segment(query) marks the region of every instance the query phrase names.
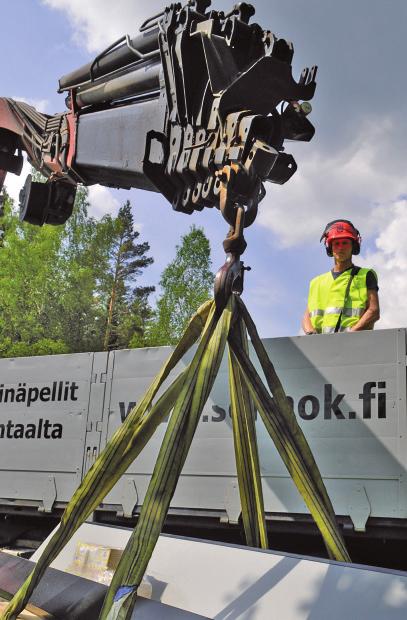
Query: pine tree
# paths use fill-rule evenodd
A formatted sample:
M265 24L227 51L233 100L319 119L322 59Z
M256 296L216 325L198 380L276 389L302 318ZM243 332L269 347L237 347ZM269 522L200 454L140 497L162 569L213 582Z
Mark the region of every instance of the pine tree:
M134 222L130 202L126 202L120 209L117 217L113 222L113 231L114 235L111 250L110 261L111 267L107 279L109 285L109 294L107 302L107 313L103 347L106 350L128 346L134 334L139 333L142 328L140 321L139 306L141 301L145 313L148 295L153 291L155 287L139 287L134 285L143 270L153 262L153 258L146 255L150 248L148 242L137 243L140 233L134 229Z

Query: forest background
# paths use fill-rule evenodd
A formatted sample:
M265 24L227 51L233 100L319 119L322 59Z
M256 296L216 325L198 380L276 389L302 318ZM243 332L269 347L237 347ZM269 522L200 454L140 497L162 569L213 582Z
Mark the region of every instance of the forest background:
M181 239L174 252L175 256L162 273L156 302L153 307L150 301L155 286L148 286L148 268L154 261L148 241L143 239L135 227L131 205L128 200L119 210L116 216L106 215L99 220L89 216L88 190L81 186L77 193L73 215L65 225L37 227L20 222L14 201L5 193L0 218L0 357L12 357L93 351L176 344L193 312L210 296L214 277L211 271L210 245L202 229L193 226ZM143 285L138 284L142 275Z

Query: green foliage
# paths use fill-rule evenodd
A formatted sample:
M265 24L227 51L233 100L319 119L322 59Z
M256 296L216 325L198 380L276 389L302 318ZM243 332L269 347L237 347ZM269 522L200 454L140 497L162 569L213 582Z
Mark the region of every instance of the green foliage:
M13 343L10 338L0 341L0 357L5 357L10 358L36 356L69 353L69 349L65 343L59 340L54 340L47 338L43 338L31 344L24 342L17 342Z
M157 303L157 310L154 320L150 322L148 331L147 344L155 346L169 344L175 344L180 338L189 320L198 307L211 296L214 276L211 271L210 244L202 229L192 226L189 233L181 237L181 244L177 246L175 259L168 265L162 274L160 282L162 293Z
M48 336L47 328L58 282L60 278L59 265L55 259L61 242L62 227L51 227L41 228L22 224L14 213L12 201L7 197L4 202L4 215L2 219L2 225L4 232L0 254L0 333L3 340L10 338L13 343L22 342L31 343Z
M99 222L88 216L88 209L87 190L79 188L77 194L75 208L72 216L68 221L64 230L64 236L59 253L61 274L62 278L59 299L59 318L54 327L59 330L59 335L68 345L71 351L101 350L103 343L103 333L105 317L105 298L102 281L105 271L109 269L109 253L110 237L112 226L111 218L104 218Z
M106 216L98 221L88 215L88 191L79 186L73 215L64 226L52 226L36 227L19 221L11 199L5 194L3 212L0 223L0 357L9 357L98 350L104 349L109 302L112 291L113 273L117 273L117 300L111 332L114 346L128 346L136 331L142 333L146 314L152 313L147 303L152 287L135 287L137 275L153 260L144 256L149 244L134 244L139 234L131 230L132 222L130 203L126 203L117 217Z
M46 183L47 179L42 173L38 171L33 167L32 166L31 173L32 181L43 183Z
M71 352L107 350L117 348L152 346L177 343L191 316L211 295L212 279L209 242L201 229L193 227L176 248L176 256L163 272L160 282L161 294L154 313L149 303L149 297L155 287L139 285L139 277L154 260L149 255L149 243L140 241L140 233L135 230L130 202L126 202L115 217L108 215L98 221L88 215L88 191L79 186L72 216L64 226L50 226L38 227L20 222L9 197L5 195L3 215L0 219L0 357L12 357Z

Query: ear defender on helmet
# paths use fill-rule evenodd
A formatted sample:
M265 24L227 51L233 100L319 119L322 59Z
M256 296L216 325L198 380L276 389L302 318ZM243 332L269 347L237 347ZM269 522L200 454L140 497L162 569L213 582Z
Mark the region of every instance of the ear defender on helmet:
M359 232L349 220L333 220L326 225L319 242L324 241L326 252L329 257L333 257L332 246L333 239L348 238L352 240L352 254L357 256L360 252L360 248L362 239Z

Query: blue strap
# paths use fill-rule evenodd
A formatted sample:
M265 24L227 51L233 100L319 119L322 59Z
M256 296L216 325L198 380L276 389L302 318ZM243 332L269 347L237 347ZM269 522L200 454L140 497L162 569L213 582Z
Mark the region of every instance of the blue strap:
M116 592L115 596L114 597L114 602L117 602L118 600L136 590L137 586L121 586Z

